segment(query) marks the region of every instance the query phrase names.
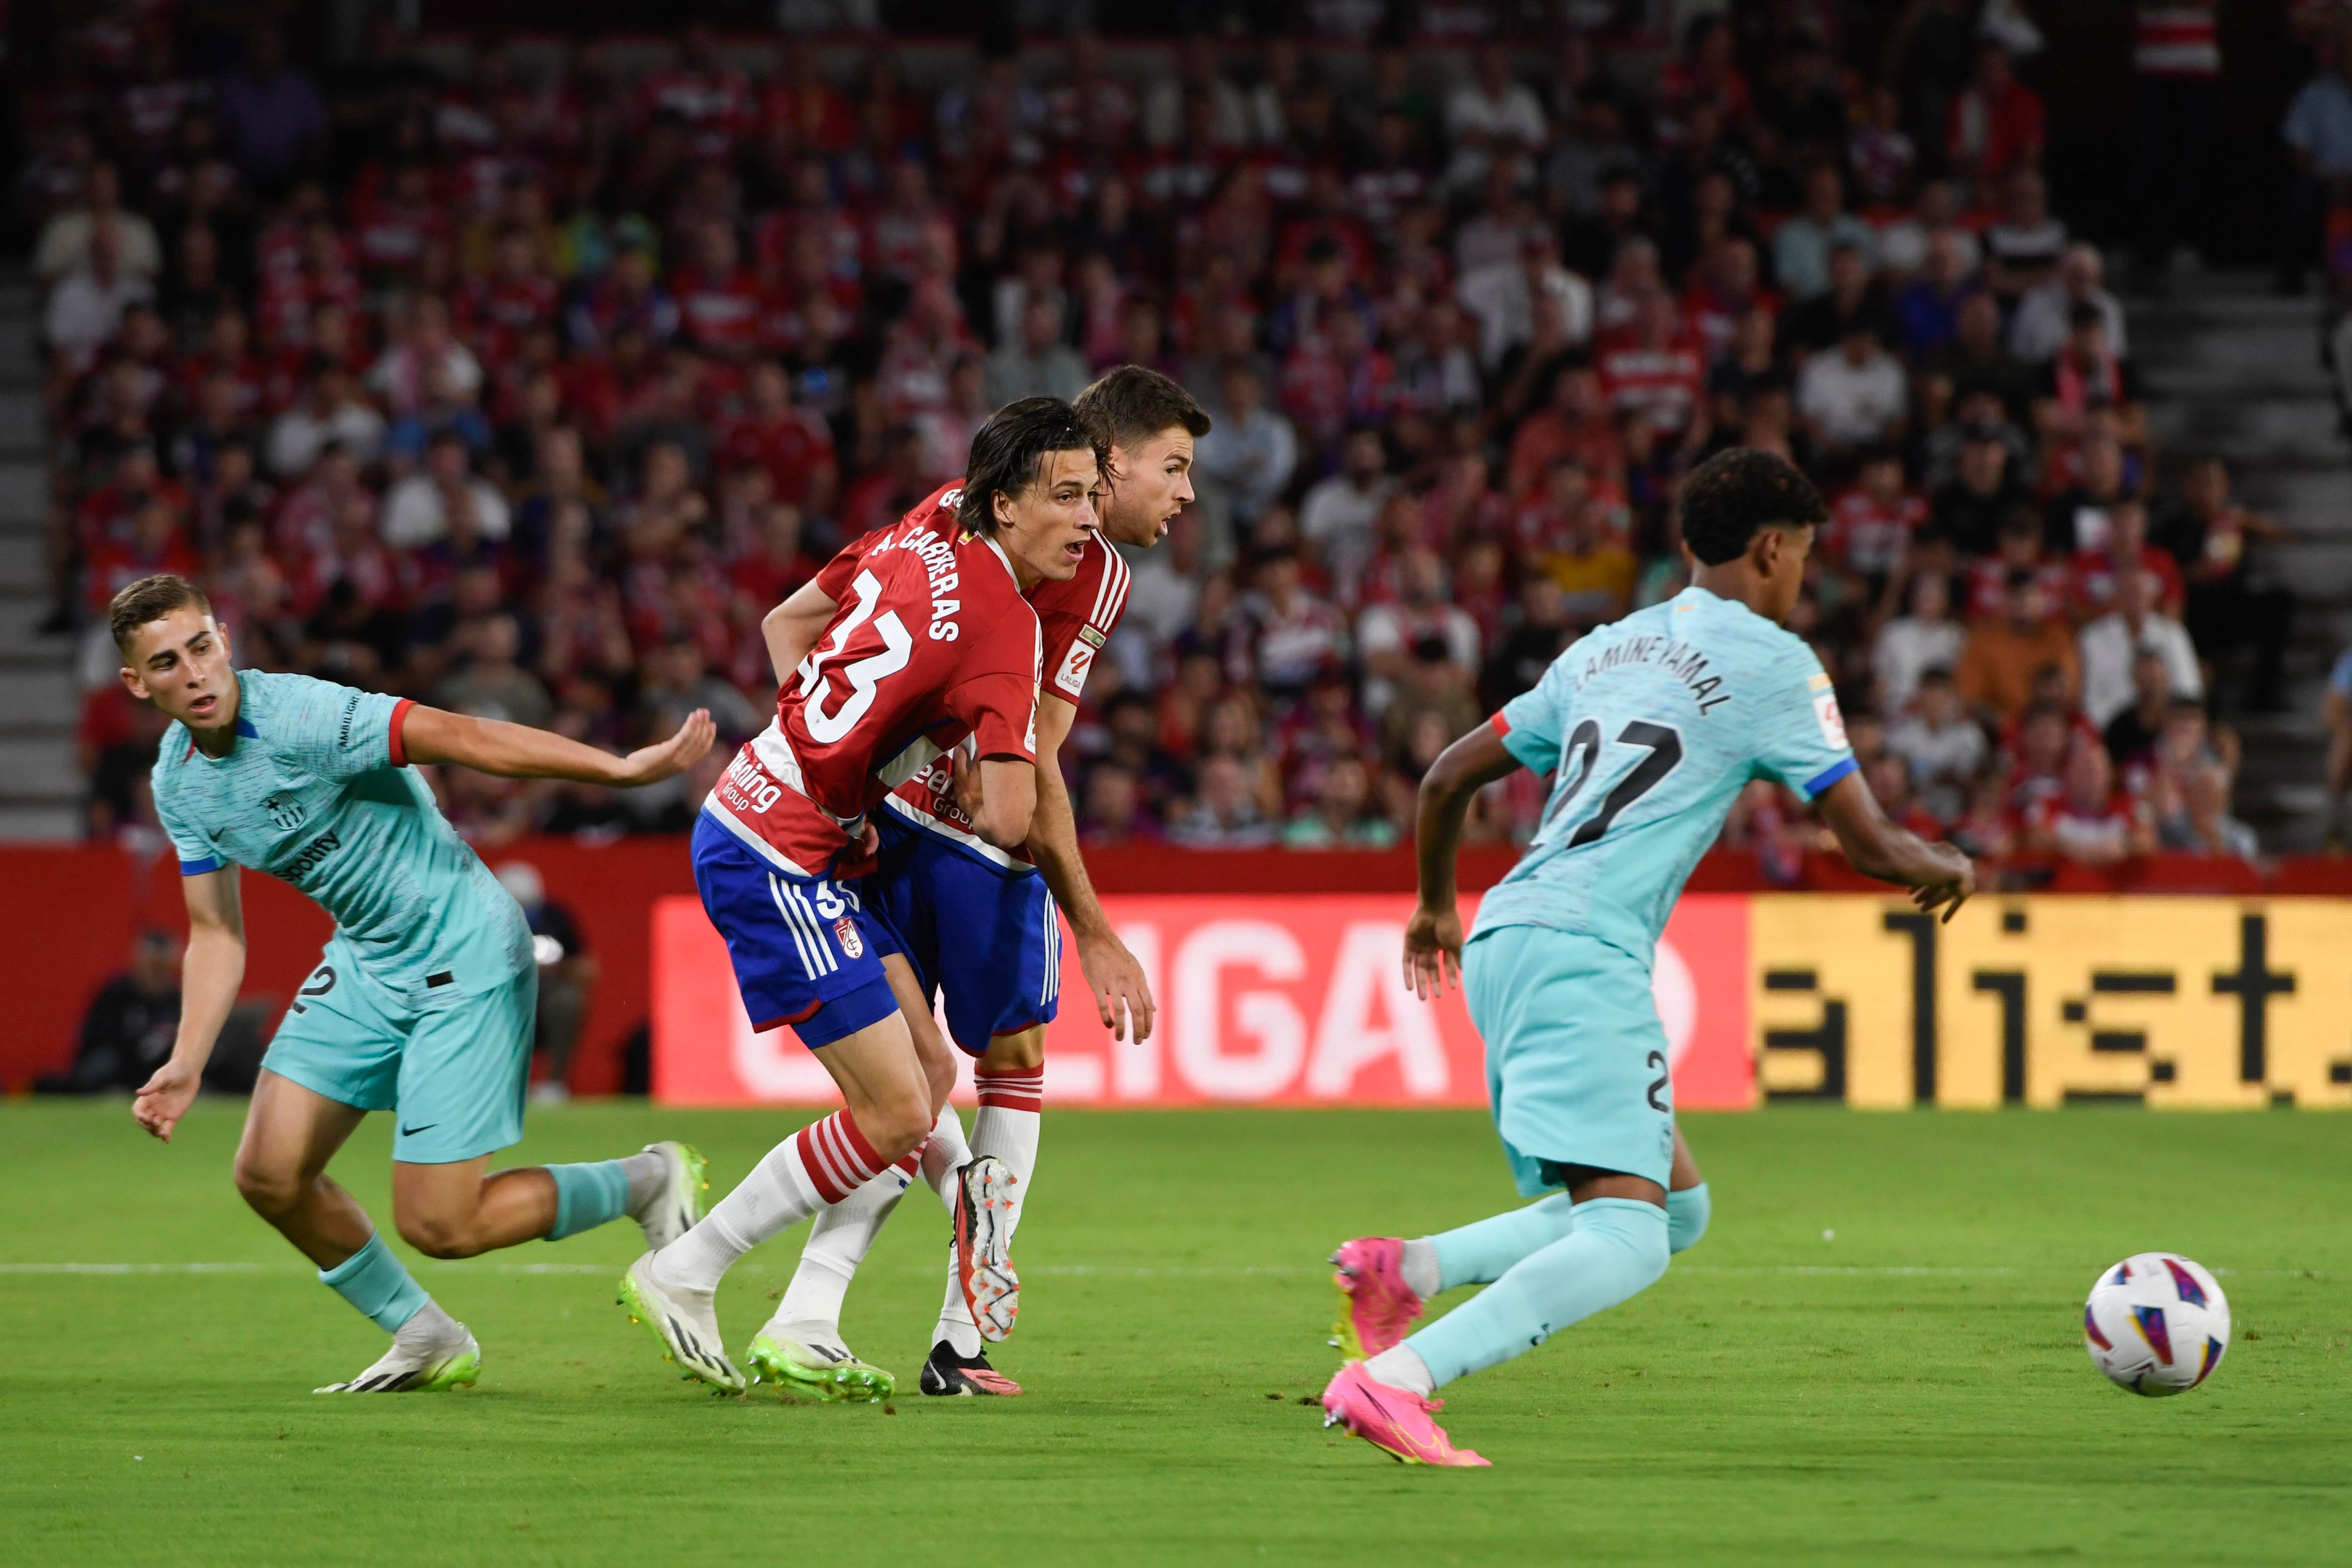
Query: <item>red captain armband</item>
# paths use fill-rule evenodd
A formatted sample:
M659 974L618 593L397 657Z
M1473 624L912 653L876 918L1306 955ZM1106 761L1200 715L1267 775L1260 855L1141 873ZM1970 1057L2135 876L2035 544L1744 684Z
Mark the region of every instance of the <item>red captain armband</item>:
M1511 730L1509 723L1503 711L1499 709L1486 721L1497 738L1507 738Z
M413 699L403 698L396 703L388 722L388 747L390 765L396 768L407 765L404 735L404 721L410 710L416 706Z

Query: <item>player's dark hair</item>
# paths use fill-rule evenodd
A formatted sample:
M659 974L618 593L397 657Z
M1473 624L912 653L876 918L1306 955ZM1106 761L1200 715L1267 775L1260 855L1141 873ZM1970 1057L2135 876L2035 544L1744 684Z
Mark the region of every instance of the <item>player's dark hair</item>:
M117 649L128 654L129 641L136 630L182 608L193 606L207 615L212 612L207 598L194 584L174 574L156 574L139 580L116 593L110 605L110 628Z
M1797 468L1778 455L1752 448L1731 448L1715 455L1695 467L1682 483L1678 509L1682 536L1695 556L1706 565L1721 565L1740 556L1760 528L1818 525L1827 520L1827 511L1815 487Z
M1041 396L1018 400L995 412L973 437L966 466L964 486L958 505L958 519L965 528L984 536L992 535L999 526L994 508L995 496L1019 497L1039 480L1048 454L1066 451L1090 452L1098 470L1107 459L1106 446L1070 404L1059 399Z
M1078 394L1072 405L1103 444L1130 446L1180 426L1197 440L1208 434L1213 422L1199 402L1181 385L1162 373L1139 365L1129 364L1113 368Z

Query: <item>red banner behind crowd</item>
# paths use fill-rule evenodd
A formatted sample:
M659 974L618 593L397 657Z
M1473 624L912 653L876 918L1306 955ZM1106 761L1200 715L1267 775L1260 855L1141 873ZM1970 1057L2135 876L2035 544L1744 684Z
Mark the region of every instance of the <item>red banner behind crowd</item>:
M1160 1013L1150 1040L1116 1041L1096 1014L1072 944L1066 942L1060 1017L1048 1031L1047 1096L1057 1104L1168 1106L1213 1104L1484 1105L1486 1096L1483 1048L1458 989L1424 1003L1402 984L1400 957L1411 898L1393 894L1107 897L1111 920L1145 968ZM788 1028L754 1033L735 990L723 944L694 899L663 899L654 913L653 1089L657 1099L686 1104L825 1103L837 1099L828 1076ZM1747 900L1736 895L1693 895L1680 904L1657 952L1653 988L1670 1043L1677 1103L1690 1108L1745 1108L1754 1103L1746 986Z

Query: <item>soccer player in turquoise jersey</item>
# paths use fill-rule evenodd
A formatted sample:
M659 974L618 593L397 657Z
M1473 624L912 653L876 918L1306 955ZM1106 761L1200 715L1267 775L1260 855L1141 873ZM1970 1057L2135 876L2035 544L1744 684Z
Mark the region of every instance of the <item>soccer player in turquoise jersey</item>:
M183 579L158 575L130 585L112 601L110 621L127 688L170 717L152 778L157 813L178 854L191 924L180 1024L172 1056L136 1093L134 1115L165 1142L196 1094L203 1069L240 988L246 959L237 869L246 865L288 881L334 916L335 931L277 1030L261 1068L234 1169L244 1198L320 1268L321 1281L394 1337L390 1351L356 1377L319 1393L434 1391L474 1383L481 1358L475 1338L429 1298L324 1166L369 1111L394 1111L393 1209L398 1232L425 1255L457 1259L539 1238L556 1239L627 1214L661 1247L695 1223L705 1185L699 1155L669 1142L621 1160L486 1172L489 1155L519 1141L538 986L531 938L520 909L443 817L413 764L459 763L499 776L639 786L679 772L709 749L714 727L699 710L670 739L620 758L543 730L453 715L300 675L237 671L204 595Z
M1345 1301L1342 1339L1355 1354L1323 1394L1327 1418L1407 1462L1481 1466L1430 1419L1435 1388L1526 1353L1554 1333L1646 1290L1705 1225L1706 1190L1675 1132L1665 1038L1653 1004L1650 969L1655 944L1690 870L1715 839L1735 797L1751 779L1776 779L1814 802L1858 871L1912 888L1921 909L1954 911L1974 888L1969 859L1889 823L1856 768L1829 678L1807 644L1782 627L1797 602L1822 501L1786 461L1743 448L1717 455L1687 476L1678 506L1694 584L1672 600L1589 633L1562 653L1536 686L1444 751L1421 784L1418 829L1419 902L1406 937L1406 980L1426 998L1458 975L1486 1048L1492 1111L1519 1191L1542 1200L1429 1239L1359 1238L1334 1257ZM1454 858L1468 802L1476 789L1524 766L1555 777L1533 843L1505 880L1484 897L1466 946L1456 905ZM1465 1282L1487 1287L1465 1304L1404 1338L1429 1297Z

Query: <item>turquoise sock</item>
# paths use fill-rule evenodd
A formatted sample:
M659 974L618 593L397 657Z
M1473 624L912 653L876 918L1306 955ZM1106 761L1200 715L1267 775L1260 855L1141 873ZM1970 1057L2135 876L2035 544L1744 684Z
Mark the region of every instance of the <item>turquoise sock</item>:
M1436 1250L1444 1290L1469 1283L1493 1283L1517 1263L1567 1236L1575 1228L1571 1201L1565 1193L1556 1193L1534 1203L1430 1238Z
M320 1270L320 1279L356 1310L389 1333L395 1333L429 1301L429 1297L378 1235L373 1235L363 1248L334 1269Z
M1711 1211L1711 1201L1707 1186L1703 1183L1692 1188L1669 1193L1666 1206L1670 1252L1678 1254L1699 1241L1706 1231Z
M557 1185L556 1218L545 1239L552 1242L599 1226L620 1217L625 1210L630 1181L621 1161L549 1166L545 1167Z
M1527 1353L1559 1330L1633 1297L1662 1277L1669 1260L1665 1211L1654 1205L1633 1199L1596 1198L1576 1206L1570 1233L1517 1262L1479 1295L1404 1342L1426 1363L1438 1386Z

